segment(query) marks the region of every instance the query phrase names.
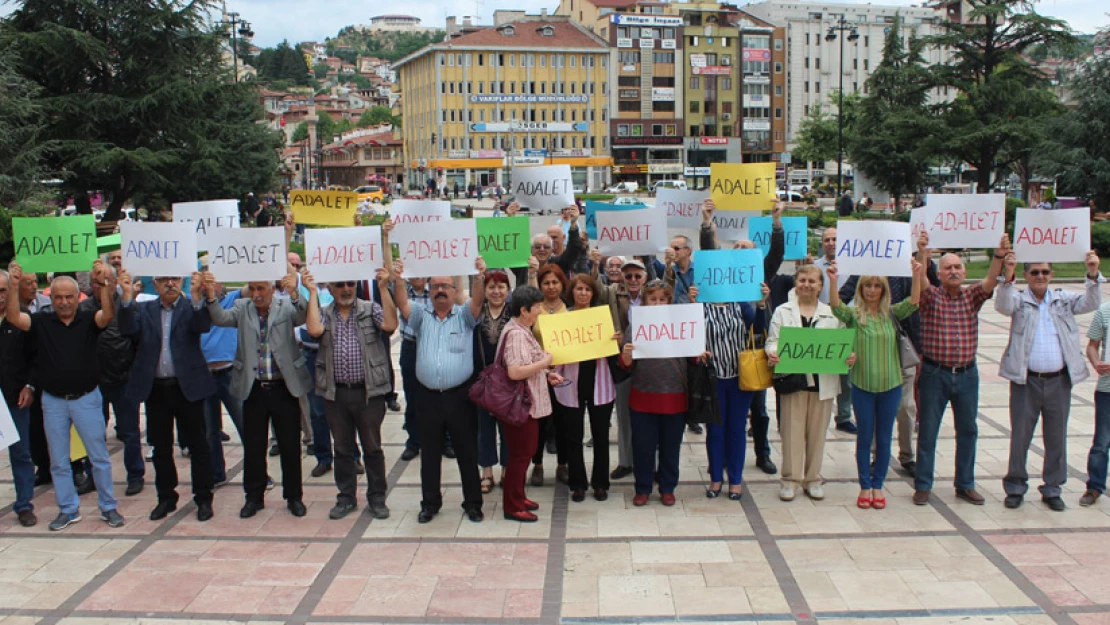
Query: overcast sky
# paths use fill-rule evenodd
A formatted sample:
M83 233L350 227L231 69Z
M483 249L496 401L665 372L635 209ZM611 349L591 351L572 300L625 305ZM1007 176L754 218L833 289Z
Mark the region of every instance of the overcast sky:
M403 2L369 2L365 0L226 0L228 10L237 12L251 23L256 35L254 41L259 46L272 46L285 39L295 42L323 39L335 35L341 27L352 24L368 24L370 16L382 13L402 13L422 18L424 26L442 27L447 16L479 15L482 24L490 24L493 11L498 8L515 8L534 13L545 7L553 11L558 4L557 0L409 0ZM1110 24L1110 5L1104 0L1042 0L1035 5L1039 12L1067 20L1076 32L1091 33ZM873 4L901 5L920 4L923 0L880 0ZM14 9L12 0L0 0L0 16Z

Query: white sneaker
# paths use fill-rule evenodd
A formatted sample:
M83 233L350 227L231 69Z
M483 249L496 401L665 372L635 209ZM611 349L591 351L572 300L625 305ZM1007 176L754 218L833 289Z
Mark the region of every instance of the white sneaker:
M810 486L806 489L806 493L811 499L818 500L822 500L825 496L823 485L819 483L815 483Z
M791 501L795 499L796 493L795 488L793 484L784 482L780 485L779 496L781 501Z

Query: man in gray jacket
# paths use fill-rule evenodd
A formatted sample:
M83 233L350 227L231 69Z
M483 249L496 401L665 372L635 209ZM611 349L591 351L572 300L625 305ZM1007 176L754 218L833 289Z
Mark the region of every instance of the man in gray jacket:
M240 518L252 517L263 508L267 479L267 449L269 422L273 421L280 451L283 492L289 510L294 516L302 517L307 513L302 498L302 475L300 457L300 411L298 399L312 389L312 382L294 335L294 327L306 323L307 303L297 290L297 274L291 270L281 281L281 288L291 295L286 299L275 298L275 285L271 282L249 282L248 299L237 300L231 309L225 311L216 298L216 279L212 273L205 274L205 291L208 310L214 325L238 328L238 342L230 384L231 395L243 400L244 487L246 502L240 512Z
M1053 511L1062 511L1067 507L1060 495L1067 476L1066 440L1072 387L1088 377L1075 315L1092 312L1100 306L1099 257L1091 250L1086 256L1087 277L1085 292L1080 294L1049 288L1054 269L1049 262L1024 263L1024 278L1028 286L1025 290L1014 289L1016 257L1011 251L1005 258L1005 281L999 288L995 304L996 311L1012 318L1009 342L1001 360L1000 375L1010 381L1010 406L1011 438L1008 471L1004 481L1006 508L1019 508L1028 489L1027 455L1038 419L1043 415L1044 458L1042 500Z

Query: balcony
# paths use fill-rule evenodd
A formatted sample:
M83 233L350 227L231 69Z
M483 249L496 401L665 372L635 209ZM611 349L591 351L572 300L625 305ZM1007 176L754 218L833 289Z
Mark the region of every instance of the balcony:
M746 152L768 152L772 150L772 141L765 141L743 140L742 145L742 150Z

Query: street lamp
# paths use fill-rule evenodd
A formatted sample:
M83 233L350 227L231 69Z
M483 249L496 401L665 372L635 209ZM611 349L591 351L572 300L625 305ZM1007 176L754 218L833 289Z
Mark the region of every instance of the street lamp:
M233 65L233 75L235 82L238 82L237 60L238 52L238 34L245 38L252 38L255 34L249 22L239 19L240 15L238 12L231 12L226 14L226 19L216 23L217 28L225 31L229 30L232 43Z
M840 198L842 194L843 131L843 113L844 91L843 79L844 71L844 36L840 40L839 71L839 102L838 106L837 177L837 197ZM828 43L837 39L839 33L848 32L847 39L852 42L856 42L860 38L856 27L846 23L842 13L837 22L828 28L825 38Z

